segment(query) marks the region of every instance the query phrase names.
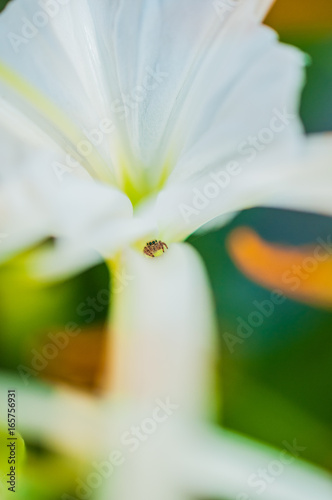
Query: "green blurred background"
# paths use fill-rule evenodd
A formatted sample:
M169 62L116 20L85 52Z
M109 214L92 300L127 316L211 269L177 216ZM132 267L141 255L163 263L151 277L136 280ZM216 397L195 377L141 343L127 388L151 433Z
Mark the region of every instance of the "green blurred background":
M292 441L296 438L300 445L306 447L302 456L332 471L332 311L313 308L288 299L241 345L237 345L234 353L230 353L223 341L223 333L236 333L237 317L247 318L252 311L254 300L262 301L271 297L269 292L245 278L232 262L226 250L225 241L234 228L245 225L254 228L265 240L287 244L314 243L316 238L331 235L332 219L310 214L268 209L253 209L240 214L227 227L204 236L194 235L188 240L200 253L205 261L213 288L219 324L221 361L218 370L219 389L222 394L222 410L218 418L225 426L281 448L284 440ZM0 267L0 368L17 373L17 365L31 366L31 349L42 346L49 333L61 331L68 322L75 322L82 330L70 351L61 358L60 366L52 363L39 374L30 376L68 384L86 391L98 391L97 367L102 349L107 307L99 308L92 323L78 313L77 307L89 297L96 297L99 290L107 288L110 279L105 265L100 265L66 282L47 286L29 282L23 272L24 260L24 256ZM312 62L307 71L307 83L303 96L301 111L306 130L311 133L332 130L332 2L328 0L278 0L266 22L279 32L283 41L296 45L311 56ZM28 443L30 476L17 498L58 499L60 492L69 491L74 471L38 443ZM43 470L44 481L34 480L36 465ZM63 471L49 488L55 465Z

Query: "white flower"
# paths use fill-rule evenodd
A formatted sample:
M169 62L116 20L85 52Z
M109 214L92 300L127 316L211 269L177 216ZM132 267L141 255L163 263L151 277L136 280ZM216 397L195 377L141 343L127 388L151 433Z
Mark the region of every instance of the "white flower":
M141 416L156 397L168 396L180 405L179 415L169 427L165 452L159 449L136 455L129 467L130 473L119 481L116 498L183 499L192 494L206 496L236 495L240 475L242 483L247 480L248 464L255 457L255 464L270 455L253 455L247 446L235 452L233 465L228 463L227 439L197 438L180 430L203 415L208 384L213 327L212 307L206 277L198 256L190 246L180 242L197 229L222 223L236 211L258 204L288 205L293 193L302 208L331 211L330 201L305 190L305 199L297 187L298 178L319 186L330 173L331 144L325 146L329 156L321 162L319 156L310 157L297 114L299 94L303 81L304 56L296 49L279 44L273 31L259 25L272 0L113 0L14 0L0 17L0 87L4 125L11 130L3 145L10 152L1 170L0 231L8 236L1 243L4 257L47 236L56 236L57 261L44 256L44 272L50 275L81 269L102 256L116 267L120 250L120 268L130 276L121 294L114 295L111 322L115 338L111 380L113 394L125 396ZM323 476L307 473L299 479L295 466L266 493L266 499L312 499L311 487L316 480L321 500L328 499L332 484ZM141 253L146 242L157 237L170 246L162 259L149 259ZM21 136L20 157L13 153L9 138Z
M139 241L142 249L144 237L159 238L169 243L182 240L207 222L251 205L268 203L272 191L290 181L294 169L283 164L302 148L301 126L297 117L299 93L303 80L304 56L296 49L279 44L273 31L259 25L258 15L267 11L270 1L209 1L127 2L55 1L43 2L16 0L3 13L0 29L3 42L0 51L0 83L3 100L15 108L29 119L43 131L45 145L52 141L63 152L61 157L51 159L38 169L37 184L41 185L42 170L49 190L59 191L59 184L77 184L76 178L83 167L90 176L107 187L81 183L81 201L86 200L86 214L76 213L64 204L68 216L60 216L56 236L72 234L77 266L87 261L87 246L77 240L77 227L91 245L109 256L125 243ZM131 225L126 239L121 238L120 227L111 229L108 224L114 218L112 202L106 200L115 197L118 210L127 217L140 216L140 231L137 223ZM74 253L66 246L61 254L61 266L65 265L64 250ZM97 218L100 236L92 235ZM79 195L72 194L73 203L79 203ZM6 121L14 120L9 110ZM115 188L129 197L115 193ZM46 176L47 167L53 171ZM43 209L48 213L48 202ZM30 227L26 235L31 238Z

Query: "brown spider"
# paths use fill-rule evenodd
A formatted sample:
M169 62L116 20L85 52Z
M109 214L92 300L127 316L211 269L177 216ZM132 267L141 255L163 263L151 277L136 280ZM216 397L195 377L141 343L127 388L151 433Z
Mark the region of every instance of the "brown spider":
M155 241L148 242L144 248L143 251L143 253L150 257L155 257L155 255L154 254L160 250L162 250L164 254L164 247L168 248L167 244L161 241L153 240Z

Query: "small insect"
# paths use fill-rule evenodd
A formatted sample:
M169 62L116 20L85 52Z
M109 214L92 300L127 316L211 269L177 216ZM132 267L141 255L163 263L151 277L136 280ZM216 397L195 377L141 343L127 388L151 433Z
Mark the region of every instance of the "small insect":
M165 246L168 250L168 248L167 244L161 241L153 240L155 241L148 242L144 248L143 251L143 253L150 257L155 257L155 255L154 254L160 250L162 250L164 254L165 250L164 249Z

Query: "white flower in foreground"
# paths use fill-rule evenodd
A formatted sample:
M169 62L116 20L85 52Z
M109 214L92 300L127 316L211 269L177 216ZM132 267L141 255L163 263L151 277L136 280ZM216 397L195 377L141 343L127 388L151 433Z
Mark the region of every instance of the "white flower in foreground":
M124 271L130 277L122 293L113 296L111 326L114 337L110 384L114 397L121 396L132 409L120 414L123 422L132 422L147 415L156 399L169 398L180 407L161 435L162 446L157 438L128 461L115 487L114 499L179 500L191 496L216 498L240 494L251 471L276 455L257 451L241 441L230 448L228 435L207 430L192 431L206 406L213 329L213 315L206 277L200 260L192 248L181 241L208 222L221 224L236 211L258 204L285 206L298 202L300 207L331 213L328 187L320 197L319 189L330 175L331 144L323 142L328 155L321 159L303 139L297 113L299 94L303 79L303 54L292 48L279 44L274 33L258 24L272 1L143 0L139 1L84 0L54 1L14 0L0 17L0 85L4 123L13 133L24 137L20 155L14 154L7 137L8 157L0 168L0 209L3 256L48 236L57 236L57 260L44 260L48 274L65 273L91 264L102 254L114 274ZM332 489L331 481L322 473L294 465L265 492L264 499L309 500L315 495L322 500L328 499ZM147 240L163 240L170 248L161 258L151 259L142 254ZM117 427L115 405L107 414L109 440L105 440L109 451ZM76 444L90 432L78 428ZM298 186L299 179L305 183L303 197ZM106 481L103 499L110 497ZM318 193L306 191L315 184Z

